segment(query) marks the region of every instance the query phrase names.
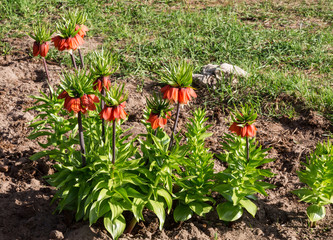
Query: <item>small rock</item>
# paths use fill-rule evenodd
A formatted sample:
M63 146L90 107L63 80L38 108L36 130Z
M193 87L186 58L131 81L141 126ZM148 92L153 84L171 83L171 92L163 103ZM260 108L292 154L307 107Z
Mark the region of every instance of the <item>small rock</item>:
M64 237L63 233L57 230L54 230L50 232L49 237L51 239L60 240L64 239Z
M254 234L258 236L264 235L263 231L259 228L258 228L254 230Z
M202 74L193 74L192 77L193 81L195 81L202 82L206 76Z
M202 74L207 75L214 75L216 71L216 70L219 66L220 65L207 64L209 65L205 65L202 70Z
M216 69L215 74L218 79L221 79L222 77L222 72L224 76L227 77L233 74L233 75L237 76L246 77L249 75L246 71L235 65L232 65L227 63L223 63L223 64L219 66L220 67Z
M8 172L9 170L9 166L4 165L0 165L0 172Z

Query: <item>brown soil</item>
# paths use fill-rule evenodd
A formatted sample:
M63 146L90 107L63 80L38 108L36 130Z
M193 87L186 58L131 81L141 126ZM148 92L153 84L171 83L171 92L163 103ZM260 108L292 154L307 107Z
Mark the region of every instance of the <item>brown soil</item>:
M29 56L31 42L25 42L17 40L8 40L16 49L12 56L0 57L0 217L0 239L8 240L15 239L94 239L98 240L111 238L104 228L103 224L99 222L90 227L87 222L75 222L71 212L53 213L55 206L50 204L55 190L46 183L42 176L53 173L52 164L45 160L34 162L30 161L29 157L40 149L37 143L26 138L30 131L26 124L34 118L35 112L25 112L26 108L32 105L33 101L28 95L38 95L40 90L47 92L47 87L41 59L34 59ZM211 213L204 218L195 217L181 224L176 224L168 217L164 231L158 231L158 220L149 210L145 214L146 221L138 224L132 234L123 235L121 239L247 239L332 239L332 206L328 206L326 219L319 222L316 228L309 230L305 211L308 204L299 203L298 198L289 192L302 186L297 177L296 172L300 168L300 164L315 147L318 141L327 140L327 133L332 130L328 121L316 112L300 110L299 117L294 119L282 118L278 120L260 117L256 124L258 131L257 139L264 148L270 148L269 157L277 159L265 167L271 168L276 175L269 181L278 187L268 191L269 197L260 196L256 203L259 209L255 219L246 213L240 220L226 225L218 220L217 213ZM140 133L144 127L140 124L145 103L145 96L158 89L148 78L141 93L136 92L137 85L141 83L141 79L126 79L128 89L131 93L126 110L130 113L129 120L124 127L134 127L131 131L135 134ZM221 148L219 144L220 138L228 129L227 114L218 108L208 110L209 123L213 124L212 130L215 134L208 140L207 145L215 152L220 152ZM49 69L53 83L57 83L62 68L57 65L49 65ZM190 110L199 105L199 99L191 106L186 106L181 115L180 130L186 117L190 117ZM205 89L198 89L198 95L208 95ZM222 169L223 165L216 161L216 170ZM97 40L91 41L98 44Z

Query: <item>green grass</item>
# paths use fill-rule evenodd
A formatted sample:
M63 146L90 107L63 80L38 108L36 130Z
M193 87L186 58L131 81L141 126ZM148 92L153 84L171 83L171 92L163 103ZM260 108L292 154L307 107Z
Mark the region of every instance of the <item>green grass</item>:
M222 83L217 90L209 89L217 101L228 105L245 101L252 102L261 113L276 117L283 116L294 117L298 112L297 106L291 102L279 101L281 95L286 94L302 101L306 107L313 108L329 115L333 112L332 68L333 64L333 36L332 32L333 8L331 1L305 2L285 1L281 3L272 1L260 1L251 4L237 3L223 6L219 5L207 6L203 3L199 5L190 5L183 1L155 1L151 4L141 4L137 1L116 1L70 0L66 1L50 0L46 1L30 0L3 0L0 4L0 21L3 26L0 30L0 38L11 37L24 37L31 29L31 25L40 18L55 25L56 21L65 10L84 6L90 17L88 25L92 28L88 36L101 36L104 40L104 47L113 49L120 55L121 71L124 76L135 76L139 79L146 78L157 78L154 73L173 60L188 59L195 67L195 72L200 72L202 66L209 63L219 64L225 62L238 65L252 74L248 79L241 79L237 87ZM70 64L70 59L63 54L53 50L50 57L63 63ZM0 54L11 49L7 44L5 51L1 44Z

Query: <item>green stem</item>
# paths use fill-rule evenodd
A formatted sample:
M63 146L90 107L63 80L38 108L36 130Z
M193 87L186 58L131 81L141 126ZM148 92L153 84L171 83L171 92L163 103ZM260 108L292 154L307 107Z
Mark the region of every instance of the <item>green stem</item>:
M52 94L50 82L50 79L48 70L45 58L43 57L42 57L45 70L47 77L47 81L50 93L50 97L52 100Z
M113 120L113 132L112 145L113 147L112 152L113 150L112 155L112 162L113 166L115 164L115 160L116 156L115 154L116 136L116 120L117 119Z
M170 151L173 144L174 135L176 134L176 129L178 124L180 109L180 104L178 101L177 108L176 117L173 128L172 133L170 139L169 149Z
M78 121L79 133L79 137L81 152L82 163L82 167L86 166L86 160L85 153L86 155L85 146L83 133L82 120L82 115L80 111L78 114Z

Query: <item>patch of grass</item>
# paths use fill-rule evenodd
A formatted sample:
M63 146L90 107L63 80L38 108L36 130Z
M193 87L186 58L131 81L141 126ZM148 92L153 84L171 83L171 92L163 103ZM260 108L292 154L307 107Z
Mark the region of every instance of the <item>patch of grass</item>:
M39 18L54 24L65 10L84 7L90 18L88 24L91 29L87 36L101 36L104 40L103 48L116 50L120 57L122 75L148 78L156 78L154 73L173 60L186 59L194 65L196 72L200 72L203 65L210 63L217 64L225 62L237 65L249 72L252 77L240 81L237 86L223 84L216 90L209 89L223 102L228 104L249 101L267 114L275 116L286 115L292 117L296 112L291 103L276 103L276 98L285 93L300 99L309 107L331 114L333 110L333 92L331 83L333 60L333 49L332 20L333 4L328 1L305 2L285 1L257 1L249 4L241 1L220 5L212 1L148 1L144 4L137 1L71 0L60 2L56 0L39 1L35 0L3 0L0 4L0 21L4 27L0 29L0 39L6 36L13 37L23 36ZM67 65L71 64L68 55L50 51L49 57Z

